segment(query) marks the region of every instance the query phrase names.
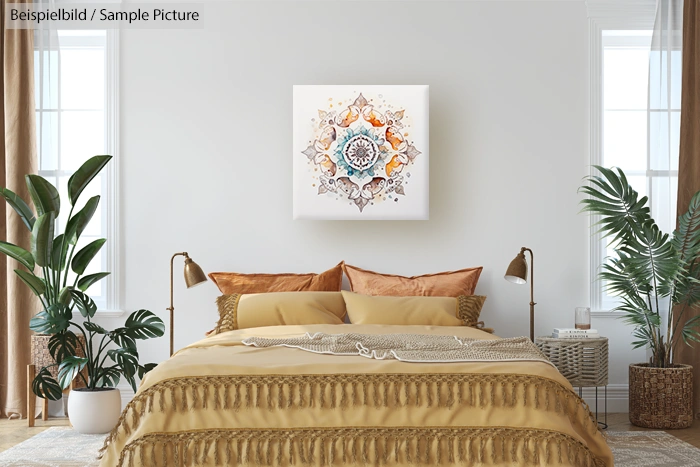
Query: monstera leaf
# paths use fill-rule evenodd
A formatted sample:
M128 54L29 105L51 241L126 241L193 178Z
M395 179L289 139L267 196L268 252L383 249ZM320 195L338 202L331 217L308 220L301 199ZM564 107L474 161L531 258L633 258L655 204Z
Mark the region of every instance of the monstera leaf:
M134 312L130 315L125 324L126 332L129 336L135 339L145 339L157 337L161 337L164 333L165 328L162 320L153 313L147 310L142 309Z
M92 318L97 311L97 307L93 300L88 296L84 293L78 290L72 289L71 293L73 301L83 317L88 317Z
M58 377L58 383L63 389L68 388L73 380L78 374L85 367L88 362L87 358L75 356L68 356L63 360L59 366Z
M112 349L108 351L108 355L117 365L127 381L129 382L135 393L137 389L135 380L135 376L137 373L139 368L138 359L138 354L135 349L117 348L119 349Z
M120 327L109 333L111 340L119 346L121 347L135 350L137 348L136 341L129 333L128 329L124 327Z
M108 331L107 331L101 326L95 323L91 322L86 322L85 321L84 326L87 331L99 334L108 334Z
M121 372L117 364L112 366L106 367L98 369L98 373L96 377L96 387L116 387L119 383L121 376Z
M69 308L61 303L49 306L45 311L38 313L35 317L30 320L30 329L38 333L49 334L54 334L59 333L65 330L69 327L69 322L72 318L72 314Z
M107 353L110 358L120 367L122 373L126 376L133 376L137 374L138 366L138 353L136 350L123 348L118 348L116 349L110 349Z
M62 362L65 358L76 355L78 346L78 338L71 330L65 330L65 331L55 334L51 337L48 343L48 349L54 360L58 363Z
M32 390L35 395L56 401L62 398L62 389L56 380L51 375L47 368L42 368L32 382ZM29 415L33 417L33 414Z
M149 372L154 369L157 365L156 363L148 363L144 365L139 365L138 370L138 377L142 380L145 375L145 374Z

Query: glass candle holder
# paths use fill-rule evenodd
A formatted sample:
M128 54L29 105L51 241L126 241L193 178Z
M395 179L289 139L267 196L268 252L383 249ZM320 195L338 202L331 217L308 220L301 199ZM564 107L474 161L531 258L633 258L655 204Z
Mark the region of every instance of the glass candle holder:
M590 308L586 307L576 307L575 310L575 328L578 329L586 330L590 329L591 325L591 321Z

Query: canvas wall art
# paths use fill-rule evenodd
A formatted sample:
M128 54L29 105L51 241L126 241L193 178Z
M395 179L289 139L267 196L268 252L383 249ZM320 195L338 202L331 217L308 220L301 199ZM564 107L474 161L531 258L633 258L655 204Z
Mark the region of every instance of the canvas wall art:
M293 88L293 219L362 220L426 220L429 213L429 103L428 86L424 85L356 85L300 85Z

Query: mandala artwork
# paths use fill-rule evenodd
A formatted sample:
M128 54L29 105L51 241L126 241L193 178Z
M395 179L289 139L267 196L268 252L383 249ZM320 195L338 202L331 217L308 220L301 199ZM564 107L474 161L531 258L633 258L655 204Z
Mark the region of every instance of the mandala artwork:
M295 218L335 219L427 219L427 163L428 141L427 86L295 86L294 104L295 108L294 134L295 160Z

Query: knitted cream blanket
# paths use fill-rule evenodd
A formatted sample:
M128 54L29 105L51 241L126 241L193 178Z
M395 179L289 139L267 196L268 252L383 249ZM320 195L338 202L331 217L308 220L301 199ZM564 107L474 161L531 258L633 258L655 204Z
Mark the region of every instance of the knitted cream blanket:
M350 356L361 356L373 359L394 359L405 362L427 363L437 362L506 361L539 361L551 364L541 351L527 337L521 337L485 340L452 336L404 334L377 335L348 333L344 334L329 334L320 332L312 334L307 332L304 336L293 338L274 338L250 337L243 340L244 345L258 347L274 347L279 346L299 349L314 353Z

